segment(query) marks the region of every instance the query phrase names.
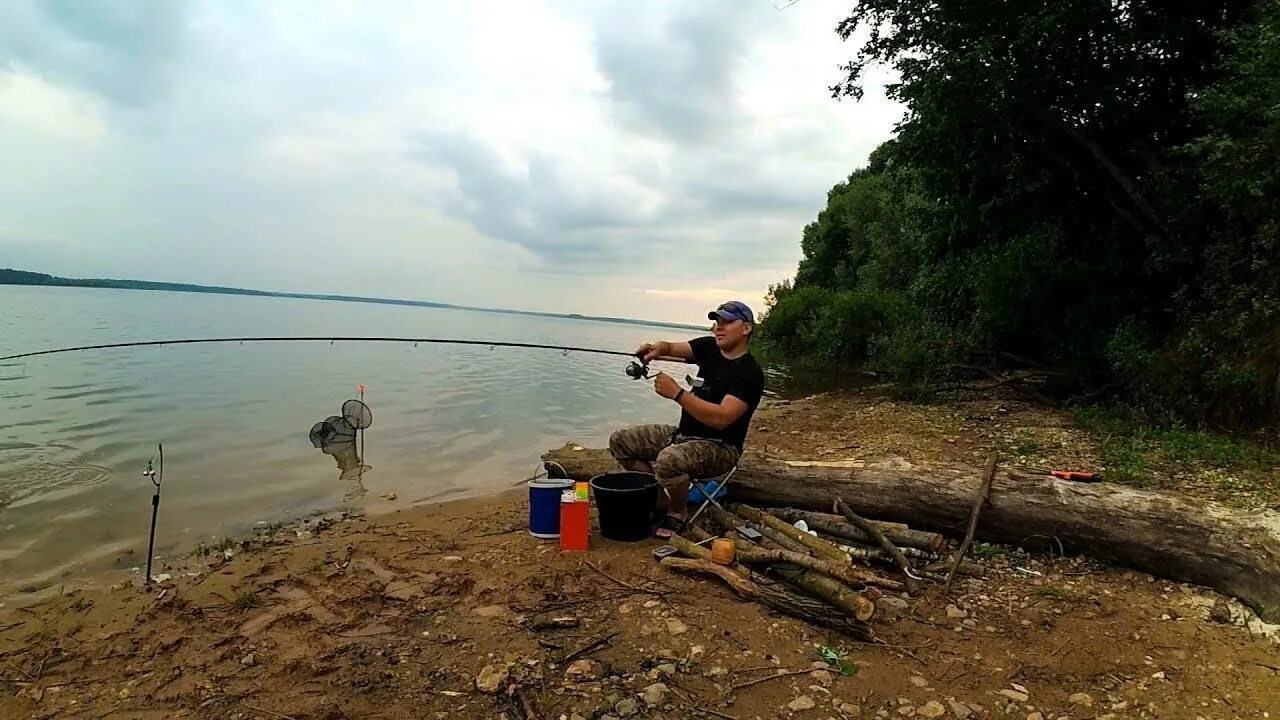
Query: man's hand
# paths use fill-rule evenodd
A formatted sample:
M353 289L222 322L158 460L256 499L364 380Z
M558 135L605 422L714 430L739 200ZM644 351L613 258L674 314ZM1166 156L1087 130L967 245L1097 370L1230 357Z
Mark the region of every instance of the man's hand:
M657 394L668 399L674 399L681 389L677 381L665 373L659 372L654 379L654 389Z
M662 346L664 343L659 342L657 343L645 343L639 346L635 353L646 364L654 360L662 355Z

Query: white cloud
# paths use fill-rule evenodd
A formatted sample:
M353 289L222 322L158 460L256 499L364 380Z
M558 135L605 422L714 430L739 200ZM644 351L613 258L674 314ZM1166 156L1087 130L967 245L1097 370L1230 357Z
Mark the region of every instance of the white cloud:
M100 141L106 133L106 127L96 103L92 95L53 85L36 76L17 70L4 71L0 68L0 130L9 135L20 134L31 140L88 144Z
M807 0L779 12L769 0L689 2L271 3L163 3L153 10L105 1L57 5L17 2L0 6L0 150L18 169L0 178L0 255L15 266L67 275L140 277L320 292L360 293L537 309L699 321L708 305L730 296L756 303L768 285L795 271L801 229L824 204L826 190L853 170L890 131L899 111L873 90L862 104L832 102L827 91L849 53L832 31L847 5L835 0Z

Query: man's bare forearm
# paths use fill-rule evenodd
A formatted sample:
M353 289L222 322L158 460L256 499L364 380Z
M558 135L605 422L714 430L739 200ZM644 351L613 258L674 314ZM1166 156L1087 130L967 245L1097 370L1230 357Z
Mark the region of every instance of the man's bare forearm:
M697 420L708 426L719 430L728 427L740 413L734 414L727 408L720 404L713 403L697 397L690 392L685 391L680 397L678 404Z
M681 341L657 341L643 344L637 352L643 354L645 361L658 360L683 361L687 362L693 360L693 351L689 342Z

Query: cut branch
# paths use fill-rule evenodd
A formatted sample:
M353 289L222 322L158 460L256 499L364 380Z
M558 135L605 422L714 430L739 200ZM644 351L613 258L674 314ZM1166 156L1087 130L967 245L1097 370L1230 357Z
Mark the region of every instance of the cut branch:
M673 561L679 558L665 558L662 564L672 570L708 573L721 578L742 596L751 598L777 611L825 627L843 632L853 637L871 641L875 635L864 621L857 618L854 608L869 606L874 613L874 604L833 580L822 578L827 584L811 584L807 587L823 588L829 592L842 587L842 593L832 592L830 596L821 596L821 601L787 589L783 584L767 585L753 582L743 573L709 562L709 551L679 536L672 536L671 543L682 553L692 558L696 565ZM743 582L731 581L725 572L738 576ZM819 577L804 573L811 578ZM857 596L855 601L849 596Z
M783 549L743 549L738 552L738 561L749 564L766 564L785 563L796 567L814 571L851 585L864 585L871 584L893 590L902 590L902 585L894 581L846 565L842 566L833 561L799 554ZM860 606L854 613L861 616L864 612Z
M873 525L854 512L837 494L835 500L835 506L844 517L874 539L885 552L889 554L904 574L904 583L909 594L916 595L916 589L915 580L912 574L911 568L903 554Z
M952 565L947 575L944 590L944 595L949 592L953 580L968 549L974 538L982 508L987 503L994 478L997 461L997 453L992 449L988 457L983 481L974 499L965 536L955 555Z
M816 555L832 561L848 563L848 556L833 544L802 531L785 521L766 512L750 506L738 503L729 506L729 510L743 518L760 525L768 527L784 535L807 548Z
M847 522L840 516L832 514L786 508L769 508L768 512L789 522L804 520L812 530L849 541L865 544L875 544L876 540L858 527ZM880 530L886 538L898 546L915 548L937 553L945 544L945 538L940 534L911 529L903 524L868 520L870 524Z

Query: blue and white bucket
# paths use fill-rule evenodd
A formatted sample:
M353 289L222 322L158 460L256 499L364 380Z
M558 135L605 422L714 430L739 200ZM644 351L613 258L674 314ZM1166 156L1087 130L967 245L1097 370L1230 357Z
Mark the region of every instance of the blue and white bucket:
M536 478L528 481L529 497L529 532L533 537L541 539L558 539L560 535L560 513L561 495L564 490L571 490L575 484L572 479L552 478Z

